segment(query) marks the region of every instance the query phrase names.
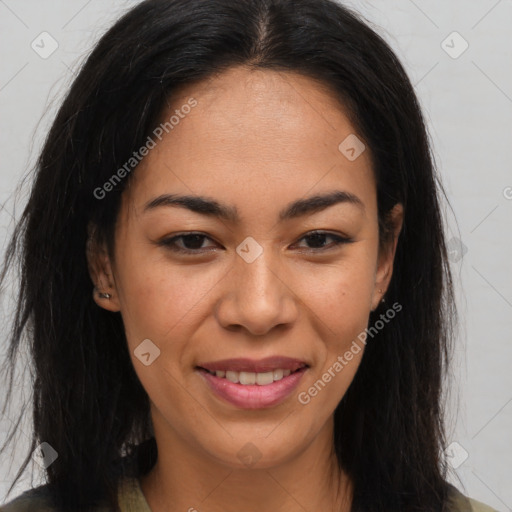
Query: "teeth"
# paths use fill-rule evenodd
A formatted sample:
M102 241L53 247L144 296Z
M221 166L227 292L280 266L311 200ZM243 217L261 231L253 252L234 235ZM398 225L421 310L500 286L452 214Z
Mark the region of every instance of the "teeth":
M227 371L226 374L226 379L234 383L238 383L239 381L239 372L229 371Z
M284 370L278 369L277 369L273 371L273 380L279 380L283 378Z
M266 385L270 384L274 381L274 377L273 371L268 372L253 374L251 375L255 375L255 380L258 385Z
M286 369L277 369L272 371L259 373L252 372L220 371L215 371L215 372L207 370L210 374L215 375L220 378L225 378L231 382L235 383L239 383L243 385L267 385L279 380L290 375L292 370Z
M256 376L257 374L253 372L240 372L239 375L239 383L245 385L252 385L256 384ZM262 374L258 374L258 376L260 375Z

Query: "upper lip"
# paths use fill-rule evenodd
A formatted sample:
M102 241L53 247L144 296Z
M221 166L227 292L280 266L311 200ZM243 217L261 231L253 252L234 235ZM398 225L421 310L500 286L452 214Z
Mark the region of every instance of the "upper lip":
M211 362L200 363L197 367L212 371L225 371L248 372L260 373L272 371L278 369L288 369L292 372L302 367L309 366L304 361L284 356L273 356L258 360L254 360L246 358L240 358L228 359Z

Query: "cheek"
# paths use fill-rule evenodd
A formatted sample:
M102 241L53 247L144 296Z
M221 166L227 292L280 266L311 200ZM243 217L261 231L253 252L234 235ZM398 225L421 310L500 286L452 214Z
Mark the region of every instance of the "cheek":
M360 337L367 327L371 305L371 297L374 282L373 263L369 254L361 250L354 252L341 263L335 265L323 266L314 273L304 273L302 292L308 309L312 311L310 319L318 336L315 342L314 352L317 359L318 367L303 389L303 404L314 397L315 410L332 411L344 395L357 372L365 347Z
M305 406L304 413L315 418L318 425L327 420L343 397L354 378L364 353L365 345L359 337L368 324L372 286L373 282L371 268L364 259L332 267L323 267L321 274L311 275L305 280L303 290L307 307L312 313L309 317L317 335L313 349L317 364L315 370L300 388L297 398L300 404Z
M303 271L300 278L301 282L301 294L305 302L334 333L342 334L346 330L350 331L351 325L360 326L368 317L371 305L371 298L374 282L374 273L371 261L363 255L359 256L354 256L334 265L324 265L313 267L311 271Z
M214 288L219 279L219 269L203 267L191 265L171 265L165 257L161 256L150 258L137 257L136 253L132 251L132 256L123 266L119 273L122 285L120 290L121 310L129 343L137 343L146 338L163 341L177 333L183 336L188 327L197 322L209 294Z

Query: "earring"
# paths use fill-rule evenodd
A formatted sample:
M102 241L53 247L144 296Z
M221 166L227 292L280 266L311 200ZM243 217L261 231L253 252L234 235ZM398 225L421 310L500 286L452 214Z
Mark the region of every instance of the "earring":
M98 293L98 295L100 298L109 299L113 296L112 295L108 293L103 292L99 292L96 287L95 289L94 287L94 291Z
M383 297L380 302L383 303L387 302L385 301L387 300ZM377 290L380 292L378 293L382 293L382 289Z

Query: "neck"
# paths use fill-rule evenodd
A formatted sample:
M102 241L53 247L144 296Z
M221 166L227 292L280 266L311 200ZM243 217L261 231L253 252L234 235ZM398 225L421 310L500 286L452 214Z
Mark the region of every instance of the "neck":
M158 448L157 462L149 473L140 479L141 488L152 512L175 512L190 511L227 512L243 510L247 512L260 512L265 509L283 512L294 512L310 510L323 510L341 512L350 512L352 498L352 484L347 475L339 469L332 441L333 421L329 421L309 446L280 464L270 465L265 469L235 468L224 464L196 446L192 446L168 430L160 430L155 423L155 436Z

